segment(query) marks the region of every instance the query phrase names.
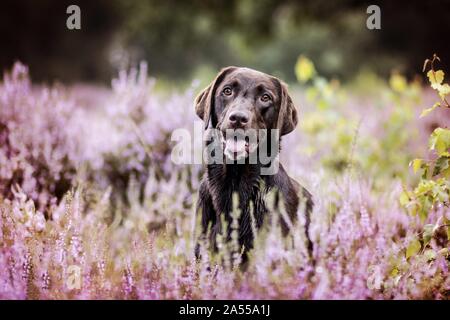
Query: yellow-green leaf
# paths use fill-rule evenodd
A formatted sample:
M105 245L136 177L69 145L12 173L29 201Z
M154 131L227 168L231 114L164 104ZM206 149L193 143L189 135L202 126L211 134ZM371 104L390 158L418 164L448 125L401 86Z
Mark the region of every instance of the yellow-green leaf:
M304 83L311 79L315 74L316 73L314 65L311 60L302 55L298 58L296 65L295 66L295 73L297 78L300 82Z
M431 240L434 234L435 230L435 226L432 224L426 224L423 229L423 237L424 247L428 246L427 245Z
M437 90L438 90L439 96L442 98L440 99L445 99L445 98L450 92L450 86L447 84L442 84L444 85L440 85Z
M447 257L445 256L449 255L450 250L448 248L444 248L440 250L439 249L438 254Z
M443 157L439 157L435 162L434 168L433 171L433 176L435 176L445 172L446 170L450 168L450 158L442 156Z
M442 70L432 71L434 70L429 70L427 74L429 80L432 85L432 86L438 84L438 85L441 84L444 78L444 73Z
M439 156L450 156L448 150L450 147L450 129L438 128L433 131L433 132L430 138L429 144L430 146L430 150L436 150Z
M447 178L445 179L450 179L450 167L442 171L441 172L442 177ZM450 241L450 236L449 239Z
M394 277L398 275L399 273L399 269L396 267L395 267L391 270L390 275Z
M410 258L410 257L415 255L420 251L421 247L420 241L415 238L413 239L412 239L407 248L406 253L406 259Z
M436 102L431 108L424 109L421 114L420 117L423 117L427 115L435 109L440 106L440 102Z
M390 78L389 82L392 89L397 92L402 92L406 90L407 88L407 82L405 78L401 74L397 73L393 73Z
M412 161L412 165L414 173L418 173L417 172L420 168L422 164L422 159L415 159Z
M427 261L433 260L435 259L437 255L435 251L431 249L427 249L426 251L425 249L424 255Z
M401 193L400 196L399 200L401 205L404 206L405 206L410 202L410 198L407 192L405 191Z

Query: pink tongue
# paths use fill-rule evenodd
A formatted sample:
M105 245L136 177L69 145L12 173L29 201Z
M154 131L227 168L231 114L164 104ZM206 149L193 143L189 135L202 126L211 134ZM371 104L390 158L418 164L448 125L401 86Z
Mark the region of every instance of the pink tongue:
M245 151L245 141L243 140L239 140L235 141L230 139L230 140L227 141L227 146L231 152L239 153Z

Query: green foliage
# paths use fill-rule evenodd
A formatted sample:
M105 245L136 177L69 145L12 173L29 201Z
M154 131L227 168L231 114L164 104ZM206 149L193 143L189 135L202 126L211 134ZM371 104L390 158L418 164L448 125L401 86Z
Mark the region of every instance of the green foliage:
M415 255L420 251L421 247L421 245L418 239L414 238L410 243L406 251L406 257L407 259Z
M295 67L295 73L297 78L300 82L304 83L311 79L315 74L316 73L314 65L310 60L305 57L305 56L301 55L298 59L296 64Z
M260 1L214 1L206 3L201 1L175 3L159 0L140 1L134 0L116 0L121 6L125 17L120 37L117 41L119 48L130 49L130 59L142 59L148 61L153 74L171 79L190 79L196 69L211 66L216 69L228 65L238 65L251 67L275 74L288 81L296 80L292 69L299 52L316 57L318 70L325 75L337 75L347 78L357 73L361 66L380 71L402 61L391 53L378 52L376 58L368 56L366 52L373 52L380 47L376 42L377 35L364 28L367 15L364 10L368 7L360 4L360 10L356 10L324 0L317 7L317 2L301 2L268 0ZM323 12L327 12L327 16L322 16ZM359 50L362 46L368 50Z
M392 75L388 86L378 78L373 80L378 90L367 95L367 89L360 86L362 81L357 80L359 92L364 92L363 96L373 96L374 103L361 102L364 98L355 98L355 87L342 86L340 82L334 79L328 80L318 74L312 61L302 54L298 59L295 67L295 71L298 81L307 87L303 90L307 101L313 106L313 110L303 114L301 128L315 140L305 151L312 156L320 156L321 164L334 173L340 173L350 166L355 167L366 174L372 174L376 183L381 187L387 178L396 177L406 178L404 167L408 164L412 154L408 144L410 140L416 133L417 128L413 127L409 130L404 130L411 122L420 92L420 87L416 82L408 83L405 77L395 71ZM385 121L375 121L374 113ZM395 104L395 108L390 107Z
M449 198L450 184L449 179L441 178L436 180L422 179L417 187L412 191L404 191L401 196L400 199L401 204L405 206L413 215L418 214L423 221L427 218L429 213L439 204L443 204L448 205Z
M450 193L450 129L438 127L434 130L429 139L429 149L432 153L432 158L428 160L422 159L414 159L410 164L415 174L421 170L422 174L421 179L417 186L411 191L405 190L400 197L400 203L404 206L414 215L418 214L422 221L426 220L431 212L439 206L449 207ZM435 61L441 61L435 54L432 59L427 59L424 64L424 72L429 65L430 69L427 73L430 85L438 94L441 101L437 102L430 108L423 111L421 117L425 116L437 108L450 108L446 98L450 92L448 84L443 83L445 74L443 70L435 70L434 65ZM428 243L434 232L439 226L432 226L426 225L424 228L424 242ZM450 241L450 229L445 220L443 225L447 230L447 236Z
M450 130L441 128L436 128L430 138L430 150L435 150L439 156L438 161L442 157L446 158L450 156L450 154L448 151L450 147Z

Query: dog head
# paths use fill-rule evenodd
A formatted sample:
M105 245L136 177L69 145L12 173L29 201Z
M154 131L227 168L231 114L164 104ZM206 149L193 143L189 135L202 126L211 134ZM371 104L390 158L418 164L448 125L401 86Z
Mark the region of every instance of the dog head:
M277 78L261 72L247 68L233 67L228 67L221 70L212 83L203 90L195 99L195 110L197 114L205 123L205 129L210 128L218 129L221 135L224 153L228 159L235 160L248 157L248 155L256 150L261 138L260 131L278 129L280 137L289 133L296 127L298 121L297 112L287 90L287 85Z

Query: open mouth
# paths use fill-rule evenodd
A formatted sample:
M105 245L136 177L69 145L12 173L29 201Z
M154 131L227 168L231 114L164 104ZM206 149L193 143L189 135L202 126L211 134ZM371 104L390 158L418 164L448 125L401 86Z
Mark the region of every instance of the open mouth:
M227 135L222 131L222 141L224 153L227 158L231 160L240 160L248 157L252 153L257 149L258 143L256 137L253 139L247 135L241 135L233 133Z

